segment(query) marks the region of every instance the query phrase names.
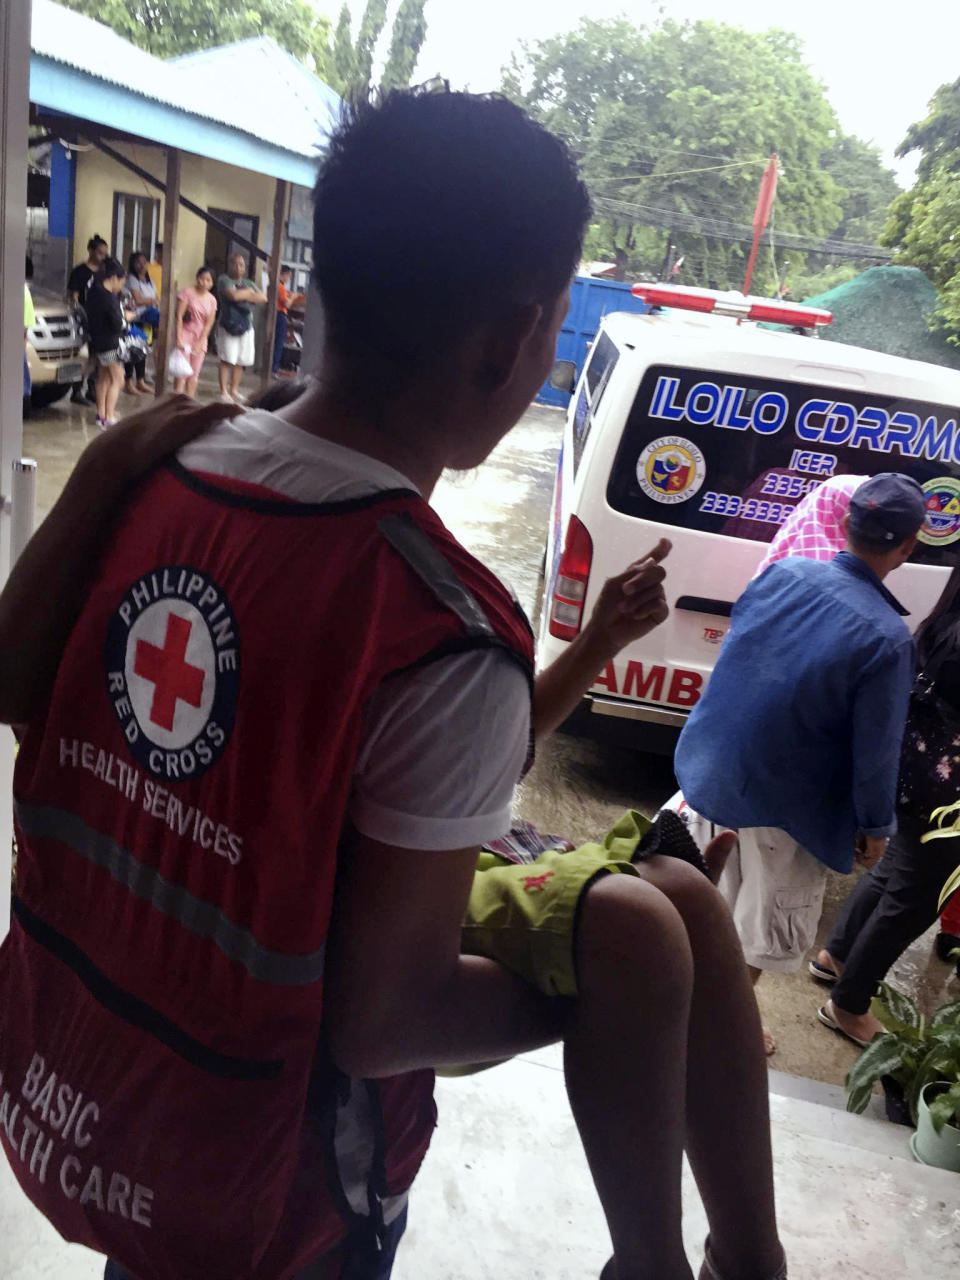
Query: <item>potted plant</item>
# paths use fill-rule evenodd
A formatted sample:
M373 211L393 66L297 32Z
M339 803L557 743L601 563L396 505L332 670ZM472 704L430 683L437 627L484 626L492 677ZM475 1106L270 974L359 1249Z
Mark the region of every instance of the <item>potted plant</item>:
M901 1087L917 1132L911 1140L911 1150L919 1161L960 1172L960 1001L943 1006L927 1019L911 999L883 982L870 1009L887 1030L875 1037L852 1066L846 1078L847 1109L858 1114L866 1109L875 1083L889 1076Z

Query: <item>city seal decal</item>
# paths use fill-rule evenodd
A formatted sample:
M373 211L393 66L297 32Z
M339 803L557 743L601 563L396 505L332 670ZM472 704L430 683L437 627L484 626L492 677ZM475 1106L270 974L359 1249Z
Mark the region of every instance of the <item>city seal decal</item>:
M926 481L922 486L925 495L926 511L924 523L919 533L919 540L927 545L940 546L950 545L960 539L960 480L952 477L940 477Z
M706 465L703 453L688 439L675 436L665 436L653 440L642 450L637 463L637 480L643 492L654 501L667 504L674 504L686 501L700 489L706 474Z
M107 692L131 753L149 773L168 782L187 782L202 775L221 755L233 730L239 686L240 656L237 623L224 592L209 575L186 565L160 567L143 575L127 589L109 624L105 650Z

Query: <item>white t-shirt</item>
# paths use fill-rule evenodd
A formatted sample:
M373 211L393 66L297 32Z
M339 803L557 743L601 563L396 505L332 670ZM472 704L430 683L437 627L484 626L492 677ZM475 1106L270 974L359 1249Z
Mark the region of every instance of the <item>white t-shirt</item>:
M506 653L492 648L444 658L385 681L365 707L363 735L347 817L360 832L373 839L406 848L428 850L467 848L503 835L510 825L512 796L528 751L530 724L527 678ZM255 410L221 423L179 452L179 460L187 469L254 482L292 499L312 503L341 501L395 488L417 489L404 475L373 458L309 434L271 413Z
M131 294L140 293L143 297L150 298L154 306L158 297L156 288L150 279L141 280L131 272L127 277L126 288ZM151 304L134 304L142 310Z

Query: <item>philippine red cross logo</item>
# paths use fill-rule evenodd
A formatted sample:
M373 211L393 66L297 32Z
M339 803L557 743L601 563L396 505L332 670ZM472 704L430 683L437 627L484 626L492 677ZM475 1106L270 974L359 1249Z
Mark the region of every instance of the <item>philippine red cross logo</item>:
M131 752L150 772L169 781L186 781L203 773L221 754L234 724L239 677L239 641L236 621L223 590L205 573L183 566L170 566L146 573L127 590L110 624L106 648L107 690Z

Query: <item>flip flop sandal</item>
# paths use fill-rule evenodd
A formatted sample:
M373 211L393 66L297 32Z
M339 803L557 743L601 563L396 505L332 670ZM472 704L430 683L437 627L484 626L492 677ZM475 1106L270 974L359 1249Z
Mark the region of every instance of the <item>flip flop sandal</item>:
M674 857L691 865L709 878L709 872L701 853L682 820L671 810L662 810L638 844L632 862L643 862L657 855Z
M828 1011L825 1005L818 1009L817 1014L819 1020L826 1026L839 1034L861 1048L865 1048L869 1045L870 1041L864 1040L855 1036L843 1029Z
M816 960L811 960L808 964L808 971L818 981L829 984L833 984L839 979L839 975L835 970L828 966L822 964Z

